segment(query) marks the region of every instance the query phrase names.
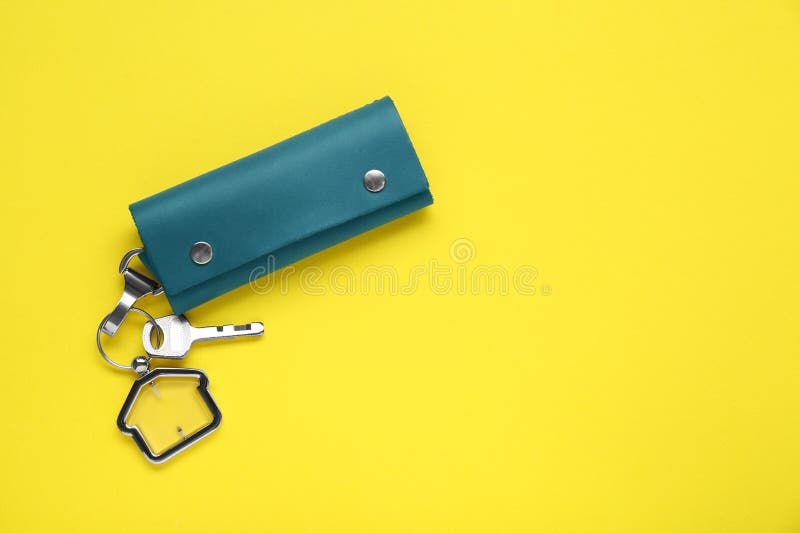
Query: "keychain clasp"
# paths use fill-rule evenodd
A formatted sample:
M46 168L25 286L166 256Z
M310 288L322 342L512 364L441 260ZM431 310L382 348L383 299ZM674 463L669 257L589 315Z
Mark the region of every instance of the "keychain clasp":
M125 254L120 263L119 270L124 279L124 287L122 296L113 311L109 314L102 327L102 332L110 336L114 336L131 309L140 298L149 295L160 295L163 291L163 287L157 282L129 267L130 261L143 252L144 248L136 248Z

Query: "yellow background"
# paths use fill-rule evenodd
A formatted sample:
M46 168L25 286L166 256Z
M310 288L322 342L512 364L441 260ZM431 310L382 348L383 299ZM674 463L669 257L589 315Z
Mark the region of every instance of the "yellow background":
M800 6L796 1L719 1L357 2L35 2L0 2L0 150L3 304L2 379L0 383L0 528L4 531L332 531L763 532L800 531L800 401L798 229ZM170 462L155 468L114 425L133 378L102 363L94 348L94 329L122 291L117 260L139 242L126 205L386 95L393 97L415 144L437 202L432 207L302 262L301 267L392 265L401 273L434 259L447 264L452 241L467 237L475 246L474 264L536 267L536 295L437 295L424 286L411 296L306 294L295 285L284 295L241 289L188 313L198 325L265 321L263 339L195 347L185 364L206 370L224 417L220 431ZM130 325L106 347L123 361L135 355L136 328ZM162 298L142 303L155 314L169 311Z

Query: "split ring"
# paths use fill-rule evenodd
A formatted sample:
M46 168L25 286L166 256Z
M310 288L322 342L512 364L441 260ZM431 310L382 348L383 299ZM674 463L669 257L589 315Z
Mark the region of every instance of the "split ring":
M97 329L96 342L100 354L104 360L116 368L123 370L134 370L130 364L126 365L121 364L111 359L102 347L101 336L103 329L111 314L104 317ZM156 322L154 317L142 309L135 307L131 307L130 310L135 311L145 316L156 331L157 339L157 343L160 345L162 341L162 333Z

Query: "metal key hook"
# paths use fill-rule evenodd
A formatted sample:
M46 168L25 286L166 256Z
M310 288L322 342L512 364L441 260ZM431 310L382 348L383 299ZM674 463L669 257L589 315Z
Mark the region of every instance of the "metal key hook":
M144 252L144 248L136 248L124 254L119 267L119 271L124 279L124 287L122 296L114 309L105 319L102 326L102 332L110 336L115 335L128 313L138 300L147 295L160 295L163 291L163 287L157 282L129 267L130 260Z

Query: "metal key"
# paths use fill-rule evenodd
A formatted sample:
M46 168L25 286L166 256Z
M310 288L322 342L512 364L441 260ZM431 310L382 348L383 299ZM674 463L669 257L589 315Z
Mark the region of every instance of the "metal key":
M152 357L171 359L180 359L185 357L194 342L222 339L226 339L243 336L258 336L263 334L264 330L263 323L257 322L241 325L232 325L201 327L193 327L184 315L169 315L154 319L163 336L163 341L159 347L152 346L151 336L153 325L149 320L143 329L142 340L146 352Z

